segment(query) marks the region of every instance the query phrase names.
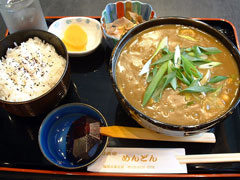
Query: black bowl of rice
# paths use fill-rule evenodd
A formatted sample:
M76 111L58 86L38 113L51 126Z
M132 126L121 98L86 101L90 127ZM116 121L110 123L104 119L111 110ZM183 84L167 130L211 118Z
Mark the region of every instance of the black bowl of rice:
M11 34L0 41L0 58L1 56L0 65L0 106L10 113L15 115L27 117L32 116L36 116L47 112L54 108L66 95L70 84L70 70L68 53L62 41L56 36L48 32L40 30L24 30Z

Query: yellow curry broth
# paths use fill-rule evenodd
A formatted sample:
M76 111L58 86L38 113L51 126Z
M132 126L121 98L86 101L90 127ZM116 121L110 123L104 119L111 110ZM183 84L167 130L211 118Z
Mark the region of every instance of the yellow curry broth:
M133 105L137 109L146 115L166 123L178 125L192 125L201 124L219 116L228 110L232 103L237 93L239 86L239 72L235 61L229 51L219 42L213 37L196 29L190 27L171 25L163 25L146 30L133 37L123 49L119 58L116 69L116 75L118 87L129 103ZM168 37L169 48L172 52L178 44L182 48L187 48L195 45L207 47L215 47L223 51L219 54L211 55L209 59L221 62L222 64L211 69L211 77L219 75L229 77L228 79L215 84L212 86L218 88L218 90L205 96L200 93L190 93L180 94L179 91L175 91L170 87L165 89L159 102L154 102L152 99L144 108L142 105L143 96L148 84L146 82L146 75L140 76L138 75L143 66L152 55L156 49L159 41L166 36ZM193 37L196 41L191 40L180 37L179 34L185 35ZM155 61L161 57L160 53L152 60ZM194 103L190 105L187 103L193 99ZM199 71L204 74L206 73L206 69L202 70Z

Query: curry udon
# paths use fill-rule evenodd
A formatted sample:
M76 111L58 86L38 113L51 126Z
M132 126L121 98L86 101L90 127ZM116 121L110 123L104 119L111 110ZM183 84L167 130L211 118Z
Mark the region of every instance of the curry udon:
M195 28L179 25L164 25L150 28L134 36L125 46L121 52L116 67L116 78L117 84L122 94L131 105L144 114L152 118L169 124L180 125L195 125L204 123L210 121L226 112L230 107L234 100L239 88L239 73L237 65L230 52L215 38ZM151 58L150 65L145 69L145 73L141 73ZM167 40L164 47L164 39Z

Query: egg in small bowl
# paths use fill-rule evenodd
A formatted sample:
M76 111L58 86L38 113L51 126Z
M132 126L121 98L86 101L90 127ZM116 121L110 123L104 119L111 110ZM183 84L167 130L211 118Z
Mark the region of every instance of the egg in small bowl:
M85 56L91 53L101 44L102 38L102 33L101 26L100 22L92 18L86 17L65 17L67 18L62 18L57 20L51 24L48 30L50 32L58 36L64 43L67 49L69 55L73 57L81 56Z

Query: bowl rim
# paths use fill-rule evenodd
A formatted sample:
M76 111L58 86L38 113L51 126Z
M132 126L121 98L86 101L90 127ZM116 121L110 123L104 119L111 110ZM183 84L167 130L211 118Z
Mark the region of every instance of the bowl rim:
M54 109L50 112L47 115L42 122L39 129L38 134L38 144L40 148L40 150L45 158L52 164L58 167L66 169L77 169L85 167L91 164L97 160L102 154L105 150L109 142L109 137L107 136L105 136L106 140L104 145L100 153L91 161L85 164L80 166L70 167L65 167L58 164L50 160L46 155L43 150L41 141L42 139L41 135L43 130L43 126L47 123L49 118L54 114L59 111L68 107L85 107L87 108L92 110L90 111L94 111L99 115L100 115L103 121L105 126L109 126L108 125L107 121L103 115L99 110L92 106L88 104L84 103L74 102L76 103L68 103L60 106Z
M151 4L143 2L137 0L129 1L131 0L128 0L124 1L119 1L106 4L105 8L104 9L101 14L100 22L101 24L102 30L105 36L107 36L107 37L112 39L116 41L119 41L119 39L115 38L115 37L108 34L103 26L104 23L105 25L104 20L104 12L106 12L106 7L112 5L110 4L114 4L116 5L117 3L121 3L125 4L130 2L131 3L140 3L142 5L148 5L151 9L151 13L153 10L154 14L153 19L157 17L156 13Z
M0 98L0 103L11 105L20 105L34 102L44 97L56 88L60 83L63 79L68 70L68 69L70 65L69 60L69 56L67 52L67 50L65 46L61 40L56 35L51 33L47 31L41 30L32 29L30 30L22 30L9 35L4 38L0 40L0 43L7 40L7 39L13 37L11 36L16 36L19 34L21 34L27 32L39 32L48 34L52 36L58 40L63 48L65 53L66 53L66 58L61 55L60 56L64 58L66 62L63 73L60 78L55 84L54 86L44 93L37 97L26 101L12 102L14 101L8 101L1 99ZM41 38L36 35L34 35L28 38L38 37L42 41L45 43L47 43L53 46L55 50L55 51L59 56L59 54L56 49L56 47L52 44L47 42ZM4 56L5 57L6 55L6 51ZM24 42L26 41L21 41Z
M121 92L117 85L116 78L115 74L113 74L117 63L112 61L115 59L118 59L119 54L129 39L126 38L130 35L130 39L135 36L134 32L141 28L143 26L150 24L149 27L143 29L137 32L138 33L143 31L151 27L151 23L162 21L184 21L189 23L188 25L177 23L178 24L187 26L194 27L218 39L220 43L224 45L229 51L232 55L234 51L234 55L233 56L240 73L240 53L237 47L223 34L216 30L216 29L205 23L196 19L178 16L167 16L163 17L160 17L156 19L153 19L138 25L128 31L119 41L114 48L112 52L109 64L110 72L110 76L113 83L114 89L116 89L118 93L117 96L124 100L120 102L122 102L136 114L137 114L142 118L152 124L158 127L162 127L169 130L178 131L187 131L192 132L200 130L208 129L212 127L216 124L221 122L229 115L233 113L233 112L240 102L240 89L238 89L237 96L230 108L221 115L208 122L196 125L176 125L162 122L154 119L146 115L131 105ZM201 29L192 23L195 23L215 33L215 35L209 33L208 31ZM115 53L117 50L119 51L117 57ZM171 23L162 23L165 24L173 24ZM235 57L238 56L238 59ZM218 38L221 37L222 39ZM231 48L227 47L230 46ZM157 25L160 26L160 24ZM130 34L133 33L133 35Z
M54 25L57 23L61 23L66 20L72 20L79 19L88 20L93 22L98 25L99 25L99 30L102 35L102 32L101 23L97 20L93 18L84 16L69 16L71 17L66 17L60 18L53 22L49 27L47 31L53 34L56 34L52 31L49 30L54 29ZM99 43L95 44L91 49L84 51L68 51L67 49L68 54L71 55L75 56L78 55L83 55L87 54L86 55L90 53L96 49L101 43L102 42L102 38L103 38L101 34L99 41ZM60 37L59 38L60 40Z

